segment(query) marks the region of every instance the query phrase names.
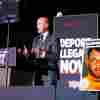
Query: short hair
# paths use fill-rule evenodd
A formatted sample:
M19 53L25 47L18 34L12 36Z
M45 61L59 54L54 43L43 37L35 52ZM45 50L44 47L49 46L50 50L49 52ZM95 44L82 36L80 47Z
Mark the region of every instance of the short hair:
M49 22L49 17L47 16L39 16L37 19L37 20L41 18L46 18Z
M87 52L88 56L89 56L93 49L95 49L95 50L100 52L100 47L94 47L96 48L89 48L88 53Z

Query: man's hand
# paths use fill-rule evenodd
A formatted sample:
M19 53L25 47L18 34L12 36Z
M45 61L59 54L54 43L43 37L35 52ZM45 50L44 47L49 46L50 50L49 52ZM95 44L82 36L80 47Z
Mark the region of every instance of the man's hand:
M39 58L39 49L37 48L32 48L31 53L35 52L34 53L36 58Z
M20 54L22 50L20 49L22 48L18 48L17 51L18 54Z
M33 51L37 59L38 58L45 58L46 56L46 51L42 49L36 48L32 48L31 53L33 53Z
M40 57L41 58L46 58L46 51L45 50L41 50Z
M25 56L29 56L29 54L28 50L24 44L23 56L24 55Z

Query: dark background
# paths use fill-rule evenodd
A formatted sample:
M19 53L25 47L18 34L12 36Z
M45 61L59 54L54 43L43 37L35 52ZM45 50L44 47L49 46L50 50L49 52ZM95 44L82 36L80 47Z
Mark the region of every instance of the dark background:
M7 46L8 27L9 25L9 47L15 47L19 48L19 47L23 49L24 44L29 48L31 48L31 45L33 37L34 37L38 34L35 34L36 28L36 21L38 17L43 16L49 16L50 24L50 30L52 33L53 29L53 17L57 15L55 14L59 11L62 11L63 15L67 15L82 14L97 13L99 16L100 19L100 8L68 8L69 7L63 8L57 8L47 7L49 4L45 7L42 7L43 5L40 7L39 8L37 4L35 8L34 0L21 0L21 1L17 3L17 13L13 10L11 13L11 9L14 9L12 8L11 7L10 11L8 11L8 8L6 8L7 10L7 15L8 13L8 12L11 14L17 14L17 18L16 22L12 23L0 23L0 48L6 48ZM23 85L31 85L32 77L32 72L30 71L24 71L24 69L20 66L24 66L23 68L31 66L27 61L27 65L24 58L22 60L18 62L17 61L17 65L18 67L19 65L21 69L16 69L18 70L13 69L12 71L11 80L11 85ZM2 12L4 11L0 9L0 17L5 16L5 14L1 14L1 10ZM100 27L99 29L99 35L100 33ZM20 65L20 63L21 61L22 65ZM14 1L12 0L7 0L10 1ZM100 21L99 19L99 23L100 25ZM17 82L14 81L18 80L17 81ZM14 7L16 6L11 6ZM100 35L99 36L100 38Z
M100 18L100 7L88 8L77 7L75 8L66 6L66 8L55 7L49 6L49 1L48 4L41 4L41 1L40 4L42 5L40 5L32 0L0 0L1 1L3 2L1 6L0 4L0 40L2 40L1 45L1 47L6 47L6 42L4 42L6 39L8 30L7 28L9 23L9 41L9 46L11 47L15 46L19 47L23 47L23 44L25 44L29 47L31 47L32 38L37 35L33 33L36 31L36 19L41 16L49 16L50 28L51 33L53 30L53 17L56 16L56 15L58 11L62 11L63 15L67 15L82 14L97 13L99 16ZM15 17L7 17L10 15L15 15ZM12 19L16 20L12 23L10 21ZM8 22L5 23L5 21L9 21ZM3 37L3 41L2 39ZM16 2L17 1L19 2ZM100 24L100 21L99 22ZM99 31L100 33L100 30Z

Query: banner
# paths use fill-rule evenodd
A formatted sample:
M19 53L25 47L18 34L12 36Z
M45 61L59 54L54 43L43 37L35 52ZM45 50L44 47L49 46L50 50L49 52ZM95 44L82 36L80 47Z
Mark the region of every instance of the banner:
M16 48L14 47L12 48L1 48L0 51L0 66L7 66L5 65L10 66L16 66Z
M60 85L58 86L74 89L78 89L79 91L80 81L80 73L82 65L82 61L83 49L85 45L85 41L91 40L93 38L97 38L98 30L98 16L95 14L88 14L84 15L69 15L61 17L56 17L55 20L55 33L57 38L59 38L60 44L60 59L59 61L60 65L59 70L60 68L60 81L62 81Z

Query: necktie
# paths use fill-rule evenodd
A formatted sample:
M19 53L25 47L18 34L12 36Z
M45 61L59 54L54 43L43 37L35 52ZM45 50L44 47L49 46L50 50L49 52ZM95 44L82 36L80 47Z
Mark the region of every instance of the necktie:
M42 57L45 53L42 49L46 48L45 47L44 36L42 33L40 36L40 47L39 45L40 48L39 53L39 57Z
M43 34L40 35L40 40L43 40Z

